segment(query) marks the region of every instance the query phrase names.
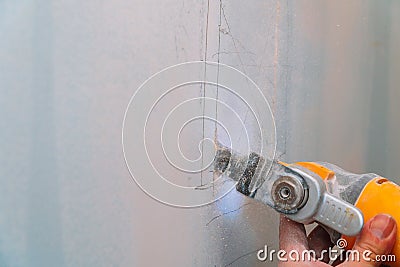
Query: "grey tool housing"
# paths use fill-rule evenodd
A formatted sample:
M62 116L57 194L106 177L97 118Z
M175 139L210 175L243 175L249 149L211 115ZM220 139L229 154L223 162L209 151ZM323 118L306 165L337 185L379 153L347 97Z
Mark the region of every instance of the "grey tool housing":
M308 196L307 200L299 210L295 213L285 215L289 218L300 223L308 224L315 221L336 231L344 235L351 236L357 235L361 230L363 226L363 216L360 210L354 206L334 196L327 192L325 184L320 177L307 169L300 166L291 166L289 167L294 172L298 173L304 181L307 186Z
M269 160L262 157L256 153L251 153L247 156L243 156L228 148L219 145L214 162L214 169L217 173L226 175L237 182L236 189L240 193L270 206L290 219L300 223L309 224L309 223L318 222L330 230L332 242L339 238L341 234L348 236L355 236L360 232L363 226L363 216L360 210L351 204L343 200L327 191L327 186L323 180L316 174L305 168L297 165L291 165L287 166L275 161Z

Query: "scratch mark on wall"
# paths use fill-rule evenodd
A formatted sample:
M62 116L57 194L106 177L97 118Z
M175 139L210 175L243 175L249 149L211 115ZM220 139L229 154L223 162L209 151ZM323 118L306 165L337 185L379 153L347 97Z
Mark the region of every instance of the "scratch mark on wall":
M177 35L176 30L175 33L174 37L175 47L176 59L179 60L178 44Z
M236 53L241 67L241 71L246 75L247 75L247 71L244 63L240 54L247 53L251 55L254 55L254 53L250 51L236 38L232 35L232 30L229 22L228 21L223 5L221 5L221 12L225 22L227 29L222 32L227 35L231 38L235 51L234 53ZM247 121L249 110L246 110L245 117L244 115L243 124ZM254 61L253 57L249 57L251 61L255 64L258 64ZM242 134L241 134L238 139L239 143L242 137ZM239 47L237 46L239 46L245 51L239 51ZM218 51L218 55L222 52Z
M207 226L215 220L221 217L234 212L238 211L244 207L248 205L254 204L252 203L246 203L242 205L235 209L231 210L228 211L214 217L205 225Z
M218 127L218 104L219 84L219 79L220 65L219 67L220 60L221 40L221 25L222 5L222 0L220 0L219 3L219 11L218 38L218 55L217 60L218 64L217 71L217 84L216 88L215 115L215 125L214 140L214 144L218 144L218 131L217 133ZM215 194L215 188L214 186L215 176L213 176L213 181L212 185L213 189L213 194Z
M208 36L209 16L209 8L210 4L209 0L207 2L207 6L206 27L205 41L204 62L204 74L203 81L207 81L206 80L207 56L208 40ZM203 90L202 99L203 97L202 104L202 140L204 140L205 136L205 104L206 90L206 86L205 82L203 82ZM204 142L202 142L201 145L201 169L202 171L203 170L204 162L204 156L203 158L204 152ZM203 185L203 172L201 171L200 174L200 185Z
M232 36L232 33L231 28L226 16L224 7L221 5L222 16L223 16L225 22L228 29L227 34L228 35L230 36L234 47L238 57L240 63L242 68L243 73L247 75L246 69L244 67L243 61L240 55L238 47L238 43L244 50L248 50L241 44L241 42Z
M226 183L231 182L233 181L229 178L222 180L217 183L214 182L213 185L203 184L205 185L199 186L194 187L195 190L205 190L209 189L214 186L217 185L217 186L221 186L225 184Z
M246 54L246 53L251 55L256 56L256 54L252 52L248 51L239 52L235 51L219 51L216 53L212 54L212 56L210 57L215 58L215 57L220 55L223 54L229 55L232 54ZM247 66L246 63L245 66Z
M276 6L276 17L275 24L274 37L275 41L274 48L274 55L273 59L274 71L273 92L272 105L272 109L275 113L276 111L276 105L277 93L278 73L279 53L279 32L280 12L280 1L278 0Z
M225 265L224 267L230 266L237 261L254 253L255 253L261 249L263 248L258 248L258 249L251 251L236 258L232 261Z

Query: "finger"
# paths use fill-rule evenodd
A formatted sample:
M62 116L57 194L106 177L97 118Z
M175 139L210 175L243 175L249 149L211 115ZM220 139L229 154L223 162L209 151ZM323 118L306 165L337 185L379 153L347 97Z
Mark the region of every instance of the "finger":
M351 263L344 263L343 267L344 266L349 266L353 267L364 266L368 267L379 266L383 262L376 261L376 255L385 255L390 253L393 247L396 240L396 233L397 229L395 220L389 215L379 214L374 217L367 222L363 228L361 233L354 246L353 249L359 251L360 257L360 261Z
M282 215L280 216L279 237L279 248L288 252L292 250L302 251L308 248L308 242L304 226L305 225L292 221Z
M284 250L286 254L291 253L291 251L296 251L301 252L308 249L308 243L305 230L304 225L290 220L282 215L280 216L279 235L279 244L280 250ZM286 260L279 262L278 266L280 267L293 266L293 263L290 258L286 256ZM300 267L307 266L307 263L303 262L296 262L296 266Z
M327 263L330 261L329 254L325 252L327 252L329 248L333 246L333 244L331 241L329 233L322 227L318 225L313 231L309 234L308 239L309 248L315 252L317 259Z
M280 245L280 250L284 250L286 253L286 261L279 262L278 267L291 267L295 266L300 267L307 267L311 266L316 267L325 267L329 266L324 263L313 260L312 261L304 260L303 258L299 258L299 260L292 260L289 254L293 251L297 251L301 256L304 250L308 250L309 248L306 232L304 225L290 220L285 217L281 215L280 219L279 234Z

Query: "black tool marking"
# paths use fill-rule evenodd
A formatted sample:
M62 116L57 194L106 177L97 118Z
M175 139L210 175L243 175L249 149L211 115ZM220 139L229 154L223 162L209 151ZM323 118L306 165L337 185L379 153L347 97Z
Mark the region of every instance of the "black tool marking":
M250 194L249 187L258 165L261 156L256 153L252 152L249 156L246 168L242 176L239 180L236 186L236 190L241 193L247 196L251 195Z
M229 164L232 154L230 150L225 148L218 147L215 158L214 163L214 171L221 174L225 172Z

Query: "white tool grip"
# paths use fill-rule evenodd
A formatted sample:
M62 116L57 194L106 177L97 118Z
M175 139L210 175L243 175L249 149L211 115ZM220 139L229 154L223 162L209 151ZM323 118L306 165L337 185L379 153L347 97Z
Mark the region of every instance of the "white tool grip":
M360 232L363 226L363 216L360 210L354 206L332 195L327 192L325 184L322 179L314 173L306 169L296 165L296 168L292 168L292 170L301 176L307 187L307 200L304 206L296 213L285 215L289 218L300 223L308 224L315 221L332 229L341 234L348 236L355 236Z
M317 213L313 216L314 220L342 234L349 236L354 236L358 234L361 230L363 226L363 216L360 210L354 206L331 195L325 192L322 197Z

